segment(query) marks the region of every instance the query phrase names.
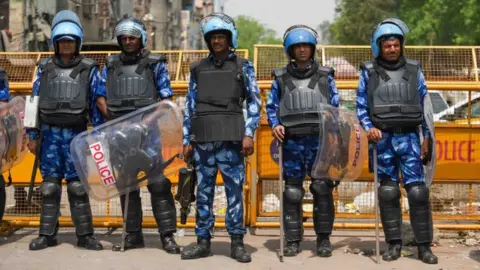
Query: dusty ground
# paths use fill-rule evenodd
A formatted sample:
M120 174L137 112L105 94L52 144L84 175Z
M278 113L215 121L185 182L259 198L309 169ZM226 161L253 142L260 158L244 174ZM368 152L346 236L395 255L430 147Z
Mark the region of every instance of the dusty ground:
M161 245L157 234L152 230L145 231L146 248L139 250L131 250L124 253L115 253L110 250L112 242L117 242L120 238L119 230L110 235L104 230L97 230L97 237L104 244L105 250L99 252L82 250L75 247L76 238L70 229L63 229L59 236L60 244L56 247L34 252L28 250L29 241L36 236L37 231L32 228L18 230L14 235L7 238L0 238L0 269L9 269L24 270L28 269L69 270L86 269L90 270L125 269L199 269L227 269L231 270L238 269L328 269L332 267L340 269L480 269L480 251L478 247L470 248L451 243L447 240L442 240L439 246L433 248L434 252L438 255L440 263L436 265L426 265L416 259L416 248L406 247L415 254L410 257L404 257L394 262L383 262L379 265L375 265L375 256L371 257L345 253L346 248L371 249L375 247L373 232L359 232L337 231L332 238L335 249L332 257L326 259L317 257L312 252L315 245L315 239L311 231L306 231L306 238L302 245L303 252L294 258L285 258L284 262L280 263L276 254L279 244L276 230L257 230L255 236L247 235L245 239L248 249L252 254L253 261L249 264L240 264L229 258L230 243L224 232L217 232L212 245L214 256L194 261L182 261L179 256L167 254L158 249ZM196 240L191 231L187 231L184 237L177 237L179 244L184 245L192 244ZM385 247L382 241L381 250Z

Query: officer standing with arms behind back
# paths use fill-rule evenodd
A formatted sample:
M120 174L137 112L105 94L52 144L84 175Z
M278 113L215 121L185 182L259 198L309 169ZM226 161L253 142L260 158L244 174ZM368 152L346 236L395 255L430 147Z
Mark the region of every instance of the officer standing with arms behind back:
M380 184L378 192L381 218L386 240L389 246L387 251L383 255L383 260L388 261L396 260L401 256L402 240L402 219L400 203L401 193L399 187L399 169L402 173L404 188L406 189L409 203L411 224L418 247L418 256L424 263L435 264L439 261L430 248L433 236L433 225L429 197L429 190L425 183L423 164L429 163L432 144L428 127L424 119L425 100L427 93L427 89L424 77L419 62L405 58L404 53L405 35L408 31L407 26L401 21L397 19L386 19L377 25L372 35L371 46L375 59L361 64L361 73L357 93L357 114L362 126L366 130L369 141L376 144L377 150L377 157L373 157L370 151L370 159L377 158L377 173ZM418 129L420 125L425 138L421 146ZM369 149L374 149L371 143Z
M108 56L106 66L102 73L102 85L106 84L106 89L102 86L96 103L106 119L113 119L155 103L160 99L171 99L173 92L170 85L169 73L166 67L166 59L163 55L151 53L146 47L147 41L147 34L145 26L142 21L132 18L125 18L116 25L114 34L121 49L121 54ZM176 211L172 193L170 179L160 175L161 180L155 181L147 186L151 196L152 211L158 227L163 248L167 253L180 254L180 248L173 237L176 230ZM142 208L140 190L130 192L126 227L127 235L125 241L125 249L142 248L144 244L142 229ZM122 195L120 199L123 213L125 205L126 195ZM120 251L120 245L113 245L113 251Z
M244 246L243 239L246 230L243 224L243 186L245 179L244 157L251 155L254 151L254 134L259 124L261 103L253 65L247 60L236 55L234 50L238 47L237 40L238 35L233 19L223 13L214 13L202 20L202 33L210 52L208 57L192 64L190 82L186 101L184 121L184 155L188 158L193 153L194 163L198 181L197 194L197 206L196 225L197 245L185 248L182 254L182 259L195 259L209 256L215 218L213 212L213 204L216 179L218 170L220 170L224 182L227 199L226 226L231 238L231 257L240 262L251 262L251 256ZM245 99L247 103L247 121L244 120L242 104Z
M94 103L96 89L100 78L98 70L98 64L93 60L79 55L83 39L83 31L78 16L70 10L64 10L56 14L52 22L52 38L55 54L50 58L40 60L37 75L33 85L32 96L39 96L39 109L40 129L27 129L30 140L28 148L33 154L40 146L40 168L43 179L40 189L43 199L40 221L39 237L32 240L29 245L30 250L40 250L57 244L56 236L59 228L58 220L60 211L60 203L62 191L61 180L65 179L67 183L67 190L72 220L76 228L76 234L78 238L77 246L92 250L103 250L101 243L92 236L94 232L91 208L88 195L79 179L71 158L70 149L70 143L75 136L86 130L91 117L97 113ZM39 137L43 137L43 142L38 146Z
M273 70L272 74L274 78L266 107L269 121L274 137L283 144L283 164L285 185L283 214L285 235L287 243L284 249L284 256L296 256L299 252L299 246L303 236L303 217L302 202L304 194L303 182L307 172L310 176L319 148L319 122L317 104L322 103L339 107L339 97L334 78L334 70L329 67L320 66L315 59L315 52L318 36L316 32L308 26L296 25L288 28L284 35L284 46L289 62L286 66ZM337 184L329 179L312 179L310 190L314 199L313 219L315 232L317 236L317 255L328 258L333 253L329 238L333 230L334 216L333 188Z

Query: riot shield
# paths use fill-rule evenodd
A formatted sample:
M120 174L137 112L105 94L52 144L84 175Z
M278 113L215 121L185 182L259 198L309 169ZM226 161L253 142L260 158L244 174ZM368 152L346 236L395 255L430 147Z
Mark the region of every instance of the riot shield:
M126 194L143 186L160 180L167 175L174 173L180 168L181 163L172 161L182 152L182 114L180 108L174 103L170 101L161 101L103 124L91 130L86 131L76 136L72 141L70 147L73 162L81 180L89 195L99 200L106 200L113 197Z
M428 187L432 182L435 169L436 165L436 159L437 155L436 150L435 129L434 125L433 110L433 106L429 95L427 94L424 99L424 119L427 125L428 129L430 133L429 150L429 154L427 158L423 161L424 167L424 171L425 183ZM422 131L420 131L421 137L421 146L424 140L424 136Z
M362 128L355 113L345 109L338 108L324 104L318 104L320 132L319 137L319 148L316 159L312 168L312 177L316 179L328 179L334 181L353 181L358 178L363 169L364 164L368 154L367 149L368 141L366 133Z
M28 137L23 126L23 122L25 105L24 97L16 96L7 103L0 104L0 148L1 166L2 174L22 162L28 151L27 145L28 143Z

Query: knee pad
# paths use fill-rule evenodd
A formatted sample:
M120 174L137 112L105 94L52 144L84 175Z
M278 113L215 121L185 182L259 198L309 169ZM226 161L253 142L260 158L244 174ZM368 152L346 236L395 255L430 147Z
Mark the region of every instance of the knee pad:
M45 197L57 197L61 196L61 187L59 184L48 182L42 182L42 184L40 186L40 190L41 194Z
M386 202L398 201L399 200L401 195L399 186L398 182L390 181L392 180L383 180L380 187L379 188L379 201Z
M413 183L406 186L407 194L408 199L410 204L415 205L420 205L427 204L429 201L429 189L426 187L425 183L421 182L423 183Z
M302 203L303 197L305 193L305 191L302 186L302 181L300 180L296 180L294 181L287 179L284 193L286 201L293 204L298 204Z
M86 192L84 188L82 183L78 181L72 181L67 184L67 192L70 194L74 196L82 196L86 195Z
M318 180L314 179L310 185L310 192L311 192L313 196L322 196L329 195L333 190L333 186L334 186L332 182L327 180Z
M165 177L162 177L162 178L153 183L148 185L147 187L149 191L152 195L158 195L162 194L171 193L171 183L169 179Z

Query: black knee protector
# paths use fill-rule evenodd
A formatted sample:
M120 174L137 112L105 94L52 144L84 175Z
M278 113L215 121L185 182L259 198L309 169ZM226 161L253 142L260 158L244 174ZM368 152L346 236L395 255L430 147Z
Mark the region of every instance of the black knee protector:
M173 233L176 232L176 210L172 192L171 191L171 183L168 178L162 177L162 178L153 183L149 184L147 187L151 194L151 198L152 210L154 216L160 233L163 234Z
M415 182L405 186L409 203L411 224L414 234L416 242L420 244L427 243L431 243L433 239L433 225L432 216L429 197L429 190L425 183L421 182Z
M380 213L386 241L389 242L393 240L402 240L402 219L400 203L400 199L401 195L399 185L399 183L388 179L383 179L378 189Z
M67 184L67 190L70 207L72 221L74 222L76 230L77 235L81 236L88 235L92 235L94 231L93 226L93 218L90 204L88 195L85 190L82 183L77 179L75 180L70 180Z
M42 209L40 219L40 224L39 235L53 236L56 232L56 228L59 215L60 207L60 202L62 190L61 186L56 181L46 182L44 181L40 186L40 192L43 197Z
M314 201L313 206L314 204L313 215L314 229L317 235L320 234L331 234L333 227L334 220L335 216L334 204L333 199L333 189L335 185L332 181L327 180L323 180L313 179L310 188L310 192L312 193Z
M288 241L301 241L303 234L303 217L302 202L305 192L302 186L303 179L287 179L285 185L284 196L283 219L285 231L285 236Z

